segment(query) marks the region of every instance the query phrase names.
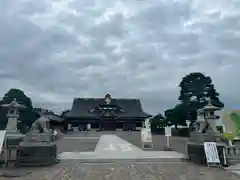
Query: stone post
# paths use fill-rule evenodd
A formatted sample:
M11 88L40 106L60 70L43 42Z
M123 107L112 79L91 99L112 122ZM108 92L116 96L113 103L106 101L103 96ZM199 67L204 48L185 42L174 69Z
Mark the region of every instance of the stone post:
M67 131L71 131L72 130L72 126L73 125L69 124L68 125Z
M172 150L170 142L170 138L172 135L171 128L173 127L169 126L171 127L167 126L165 128L165 143L164 150L167 151L171 151Z

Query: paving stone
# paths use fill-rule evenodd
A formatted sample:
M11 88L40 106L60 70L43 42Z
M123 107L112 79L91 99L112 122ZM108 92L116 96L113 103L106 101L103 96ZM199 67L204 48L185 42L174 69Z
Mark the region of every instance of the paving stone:
M36 170L30 175L18 178L18 180L44 180L42 179L49 180L80 180L78 179L85 180L136 180L201 180L211 180L215 179L220 180L239 180L239 176L235 175L220 168L214 168L202 167L194 164L188 163L127 163L119 164L121 163L103 164L85 164L80 162L72 161L66 161L63 163L59 164L54 167L40 169ZM13 180L16 178L12 178Z
M143 162L126 162L116 161L113 163L84 163L79 160L64 160L52 167L32 168L18 168L18 172L28 172L27 175L15 178L11 178L13 180L81 180L216 180L239 180L239 176L220 168L212 168L204 167L187 162L175 163ZM82 137L84 138L76 138L71 140L71 138L65 139L63 138L57 142L59 146L59 150L63 152L66 151L81 151L84 149L95 149L97 142L97 138L102 134L107 134L97 132L93 133L86 132L88 133L70 133L65 137ZM132 136L125 132L118 132L116 133L106 133L109 134L115 134L129 142L133 142L134 145L140 145L141 143L137 132ZM187 139L180 139L176 138L171 142L174 142L174 148L179 149L176 151L184 151L184 143ZM164 146L164 142L163 144L164 137L159 135L155 137L155 148L160 151ZM8 180L9 178L0 177L0 180ZM84 137L94 137L86 140ZM16 171L16 169L12 169L11 171Z
M66 159L79 159L85 162L110 162L119 160L124 161L122 160L133 161L145 161L143 162L150 161L180 161L185 160L187 159L186 155L172 151L145 151L123 139L115 135L111 134L106 135L106 134L101 136L99 141L98 142L94 152L64 152L58 155L61 160Z

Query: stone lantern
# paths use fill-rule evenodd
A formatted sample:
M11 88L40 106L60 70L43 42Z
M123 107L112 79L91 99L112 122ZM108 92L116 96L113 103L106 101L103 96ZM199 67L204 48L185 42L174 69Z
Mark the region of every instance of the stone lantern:
M2 108L6 108L8 110L7 115L8 121L7 126L5 130L8 132L17 132L18 130L17 131L17 126L19 115L19 110L22 109L26 108L26 107L20 104L16 101L16 98L14 98L12 102L8 104L6 104L0 105Z
M219 117L214 113L222 109L218 107L212 105L211 100L209 100L207 105L197 111L198 114L196 123L197 125L197 131L199 132L203 132L205 130L210 129L214 131L215 132L217 132L217 123L215 122L219 121Z

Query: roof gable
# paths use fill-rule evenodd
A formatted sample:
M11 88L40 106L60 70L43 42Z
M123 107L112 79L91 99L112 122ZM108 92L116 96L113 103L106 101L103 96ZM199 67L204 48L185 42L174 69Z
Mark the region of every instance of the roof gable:
M143 110L139 99L111 99L107 101L106 100L105 98L75 98L73 102L72 108L70 112L66 114L66 117L94 117L92 118L101 117L135 117L146 118L151 116L143 111Z

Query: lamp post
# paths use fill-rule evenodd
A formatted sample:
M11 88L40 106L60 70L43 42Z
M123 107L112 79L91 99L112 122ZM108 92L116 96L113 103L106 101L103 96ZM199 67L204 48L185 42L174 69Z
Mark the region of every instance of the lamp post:
M6 108L7 110L7 115L8 121L7 126L5 130L8 132L17 132L18 130L17 131L17 126L19 115L19 110L22 109L26 108L26 107L20 104L16 101L16 98L14 98L12 102L8 104L4 104L0 105L2 108Z

